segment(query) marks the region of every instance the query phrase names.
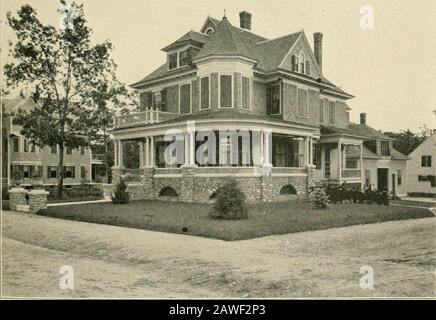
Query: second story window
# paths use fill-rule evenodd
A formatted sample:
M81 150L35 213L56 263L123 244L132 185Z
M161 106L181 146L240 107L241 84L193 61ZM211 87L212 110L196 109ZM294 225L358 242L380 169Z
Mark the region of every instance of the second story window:
M307 91L302 89L298 89L297 93L298 97L298 101L297 114L299 117L303 117L307 118L308 116L308 102Z
M168 69L171 70L177 68L178 64L177 66L178 60L178 56L177 51L176 53L170 54L168 57Z
M232 108L232 76L230 75L221 75L220 78L220 107L223 108Z
M67 147L66 150L66 154L71 155L72 153L72 148L71 147Z
M272 115L280 114L280 88L279 84L274 86L268 87L267 92L267 106L268 112L271 116Z
M179 52L179 67L185 66L190 64L191 62L191 61L188 49L183 51Z
M390 156L390 145L389 141L380 141L380 151L382 156Z
M179 108L180 114L187 114L191 113L191 85L189 84L184 84L179 86L179 91L180 89L179 96Z
M209 77L202 77L200 81L200 110L209 109L210 105L209 104Z
M50 146L50 153L53 154L57 154L57 147L55 144L54 146Z
M431 167L431 163L432 161L431 156L427 155L423 155L425 156L421 156L421 167Z
M28 139L24 138L23 139L23 151L26 153L30 152L30 148Z
M81 146L80 149L81 155L85 155L85 147Z
M250 109L250 79L247 77L242 77L242 108L245 109Z
M329 110L329 124L335 124L335 103L334 101L330 101L328 102Z

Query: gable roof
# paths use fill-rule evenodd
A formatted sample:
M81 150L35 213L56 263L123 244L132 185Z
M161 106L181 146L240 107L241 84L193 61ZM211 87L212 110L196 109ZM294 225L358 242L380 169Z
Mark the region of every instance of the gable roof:
M216 55L220 55L241 56L253 59L255 58L246 45L247 41L242 40L240 36L241 33L236 32L226 17L223 18L216 28L215 32L212 35L194 59L197 60L209 56Z
M302 34L302 31L295 33L291 34L278 38L270 40L265 40L257 43L253 48L254 54L258 61L256 68L261 70L265 72L273 71L278 68L285 57Z

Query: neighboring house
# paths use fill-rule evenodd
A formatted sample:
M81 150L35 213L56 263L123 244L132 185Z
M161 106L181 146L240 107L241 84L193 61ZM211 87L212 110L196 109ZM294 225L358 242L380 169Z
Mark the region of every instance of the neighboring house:
M140 112L116 118L116 128L112 133L115 140L115 165L113 169L114 177L128 173L123 164L123 141L134 140L140 143L140 165L143 170L143 183L135 194L139 198L155 198L161 195L177 194L182 201L208 201L222 185L227 177L236 177L249 200L277 200L288 194L306 195L308 187L314 180L335 184L346 182L360 189L366 184L391 192L404 193L406 157L392 148L392 140L367 125L363 114L361 124L350 124L347 101L354 97L325 78L322 69L322 33L314 33L314 51L310 46L305 34L301 31L273 39L267 39L251 32L251 13L240 12L240 27L232 26L225 16L221 21L208 17L199 32L190 31L162 49L166 55L166 61L143 79L130 86L140 91ZM253 147L246 153L239 151L238 163L230 165L220 157L215 164L200 164L196 156L203 139L198 133L205 129L216 130L249 129L251 138L260 133L262 141L258 148ZM163 138L168 129L178 129L183 132L184 150L184 165L170 165L164 159L164 150L171 143ZM229 154L233 143L242 149L243 143L216 137L216 156L233 157ZM189 121L195 121L195 133L186 128ZM244 156L249 159L248 163L240 161Z
M421 143L417 148L408 155L409 159L407 162L407 189L408 193L424 193L436 195L436 132Z
M40 148L31 144L27 139L20 134L21 127L14 123L14 117L8 115L19 110L30 110L35 107L33 100L21 94L12 99L3 99L3 112L2 134L3 139L2 143L3 147L2 154L3 159L2 174L2 186L13 186L19 184L23 186L27 186L38 184L53 185L58 183L56 177L57 173L58 158L60 149L56 146ZM78 150L64 149L64 186L79 184L83 182L94 182L96 177L93 171L98 166L102 164L101 158L97 155L93 155L90 148L81 148Z

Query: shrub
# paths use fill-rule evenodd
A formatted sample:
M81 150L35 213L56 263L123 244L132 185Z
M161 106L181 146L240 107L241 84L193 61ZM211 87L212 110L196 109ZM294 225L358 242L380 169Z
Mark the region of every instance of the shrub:
M248 216L246 204L246 198L244 194L240 189L236 181L232 179L225 183L225 184L217 193L216 197L216 201L214 205L211 213L211 217L217 219L228 219L226 220L247 218Z
M326 187L322 184L318 183L310 188L309 193L309 197L310 201L314 204L315 208L320 209L327 209L329 205L330 201L329 197L326 191Z
M120 179L116 185L115 189L111 196L112 203L115 204L127 204L129 201L129 194L127 190L127 184L123 181L125 180Z

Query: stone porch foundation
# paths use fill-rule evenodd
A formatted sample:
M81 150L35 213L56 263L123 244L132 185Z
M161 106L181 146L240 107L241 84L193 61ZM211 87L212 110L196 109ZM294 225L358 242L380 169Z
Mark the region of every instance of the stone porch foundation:
M128 182L128 189L131 200L158 200L156 199L168 200L168 197L159 197L162 190L169 187L175 190L178 195L178 201L204 203L210 201L213 194L231 178L235 179L246 196L248 202L257 202L261 201L268 202L277 201L294 198L306 199L309 187L314 183L314 172L313 168L304 169L304 173L294 174L274 174L265 175L257 174L237 175L213 174L207 175L195 173L195 167L186 166L181 168L181 174L169 174L155 175L155 169L152 167L147 167L143 169L142 182ZM280 190L287 185L293 186L297 194L286 196L280 195ZM109 196L113 189L113 185L112 188L105 188L105 196ZM121 176L117 173L117 177Z

